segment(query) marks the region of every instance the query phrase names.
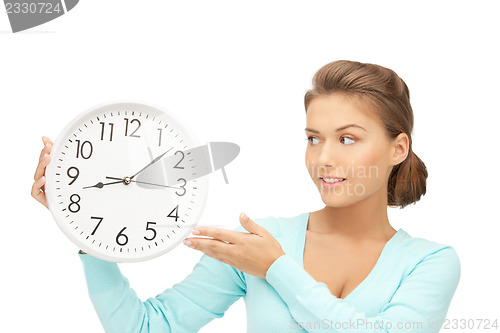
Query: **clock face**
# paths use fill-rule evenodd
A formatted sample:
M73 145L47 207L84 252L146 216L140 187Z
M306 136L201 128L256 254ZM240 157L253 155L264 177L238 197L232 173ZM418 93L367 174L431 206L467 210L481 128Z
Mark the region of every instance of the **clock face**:
M200 167L206 167L207 161L200 158L201 154L190 154L190 150L200 146L194 135L170 114L150 105L130 102L123 102L99 106L84 112L69 124L55 141L51 155L51 161L45 170L47 181L45 187L48 204L55 220L66 236L84 251L103 260L118 262L143 261L156 257L172 249L188 236L197 223L205 204L208 188L208 176L195 176Z

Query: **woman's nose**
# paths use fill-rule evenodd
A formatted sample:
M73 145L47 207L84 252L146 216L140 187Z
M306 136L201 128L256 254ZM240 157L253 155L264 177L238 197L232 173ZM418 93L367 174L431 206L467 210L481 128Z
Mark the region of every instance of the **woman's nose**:
M337 157L338 157L336 153L335 148L331 142L325 142L323 145L318 157L318 162L319 166L333 166L337 164Z

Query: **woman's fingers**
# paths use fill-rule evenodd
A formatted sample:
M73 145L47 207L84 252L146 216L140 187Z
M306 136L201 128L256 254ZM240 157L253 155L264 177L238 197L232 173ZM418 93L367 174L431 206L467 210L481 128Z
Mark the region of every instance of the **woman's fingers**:
M54 143L50 140L51 139L45 136L42 136L42 140L44 144L49 143L52 145Z
M45 174L45 168L48 164L50 160L50 155L52 148L52 141L47 137L43 136L42 139L45 145L41 152L39 160L39 163L35 172L34 179L35 181L39 180L41 176Z
M52 141L48 138L44 136L43 135L42 140L44 144L44 147L41 152L40 155L39 160L43 160L42 159L45 153L50 154L53 145Z
M43 136L42 139L44 146L40 154L39 162L36 169L34 176L35 181L32 186L31 195L38 201L48 208L48 204L46 199L44 186L46 181L45 172L46 167L50 161L50 151L51 153L53 142L47 137Z
M51 156L50 155L46 153L46 155L42 156L42 158L39 162L36 171L35 170L34 180L37 181L45 174L45 169L48 164L50 161Z
M38 181L35 181L32 187L31 194L35 199L41 203L47 208L49 208L47 203L45 194L42 188L45 184L46 179L43 175Z
M241 240L245 237L248 237L248 233L234 231L221 228L211 227L198 227L192 232L199 231L196 235L201 236L206 236L214 238L220 240L226 241L230 243L236 243Z
M212 238L202 237L189 237L184 240L190 240L188 241L195 240L207 240L205 239L221 242L227 244L227 243L221 240Z
M234 245L225 242L221 240L216 239L195 237L191 237L184 240L184 245L185 245L196 250L198 250L215 259L228 264L232 266L234 258L233 247Z

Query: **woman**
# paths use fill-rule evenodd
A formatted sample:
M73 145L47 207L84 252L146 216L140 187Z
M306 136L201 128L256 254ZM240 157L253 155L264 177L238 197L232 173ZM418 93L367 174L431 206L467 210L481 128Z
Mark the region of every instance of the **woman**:
M205 253L190 275L161 294L144 302L140 301L115 263L100 260L80 251L90 297L106 332L195 332L214 318L221 318L229 306L240 297L244 297L248 316L248 332L315 332L327 329L336 332L439 332L460 279L460 261L453 247L411 236L402 229L396 231L388 221L387 206L402 207L417 201L425 194L427 173L424 163L412 152L413 113L406 84L392 70L376 65L350 61L335 61L322 67L313 77L313 88L305 94L307 150L306 167L326 206L322 210L291 217L269 217L252 220L240 215L241 226L233 230L204 227L196 228L192 233L213 238L190 237L185 244ZM50 160L51 141L44 137L45 147L42 151L31 195L46 206L43 171Z

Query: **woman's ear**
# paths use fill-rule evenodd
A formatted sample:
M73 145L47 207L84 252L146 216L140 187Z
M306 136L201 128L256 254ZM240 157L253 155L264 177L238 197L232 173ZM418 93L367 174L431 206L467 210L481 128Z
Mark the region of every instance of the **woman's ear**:
M392 141L391 156L392 164L397 165L403 162L407 157L409 153L409 141L408 137L406 133L401 133Z

